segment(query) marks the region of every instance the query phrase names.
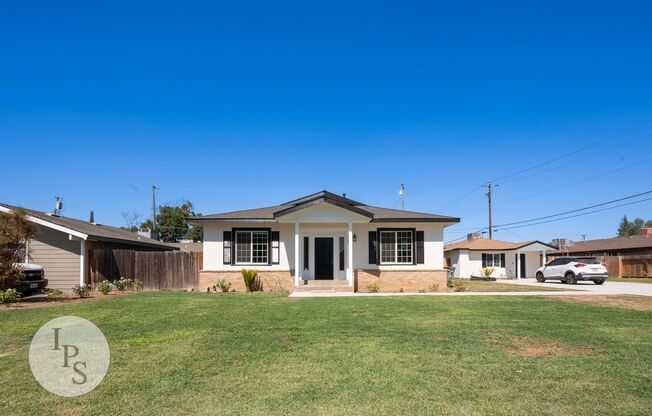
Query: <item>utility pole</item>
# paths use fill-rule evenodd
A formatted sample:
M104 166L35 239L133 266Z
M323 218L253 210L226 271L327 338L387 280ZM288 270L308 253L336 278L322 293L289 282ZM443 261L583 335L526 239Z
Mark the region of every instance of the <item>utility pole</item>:
M582 239L582 241L586 241L586 234L580 234L580 235Z
M486 185L482 185L482 187L486 187L488 190L487 194L485 194L488 198L488 231L489 239L492 239L492 194L493 188L499 186L498 184L494 185L490 182L489 181Z
M160 189L155 186L156 185L152 185L152 231L156 231L156 191Z
M404 184L401 184L400 187L399 195L401 196L402 204L402 210L405 210L405 189Z

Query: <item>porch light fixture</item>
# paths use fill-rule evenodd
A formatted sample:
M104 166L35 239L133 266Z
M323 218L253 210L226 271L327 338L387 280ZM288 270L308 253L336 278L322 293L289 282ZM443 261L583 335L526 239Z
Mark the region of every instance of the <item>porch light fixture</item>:
M357 236L354 232L352 239L354 243L357 242Z

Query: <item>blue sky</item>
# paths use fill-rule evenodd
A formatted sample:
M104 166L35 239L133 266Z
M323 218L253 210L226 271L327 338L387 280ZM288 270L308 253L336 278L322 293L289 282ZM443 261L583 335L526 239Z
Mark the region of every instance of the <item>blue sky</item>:
M2 146L0 201L36 209L51 210L55 195L63 196L67 215L85 219L93 208L98 222L123 226L121 211L135 210L149 216L151 184L159 185L158 201L166 204L189 198L200 212L209 213L277 204L325 188L374 205L399 207L398 184L407 184L406 209L462 216L462 223L447 230L447 241L486 224L486 200L479 185L572 152L568 157L501 181L494 195L494 222L498 224L560 212L652 189L650 170L652 162L652 31L650 2L440 2L137 2L25 2L4 3L0 22L0 142ZM565 221L495 233L495 238L514 240L612 236L622 215L652 217L652 201Z

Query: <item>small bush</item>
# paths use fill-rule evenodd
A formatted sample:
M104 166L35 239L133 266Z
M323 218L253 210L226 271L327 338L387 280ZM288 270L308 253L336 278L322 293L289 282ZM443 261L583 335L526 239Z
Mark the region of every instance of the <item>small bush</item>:
M217 287L223 292L229 292L229 291L231 287L231 282L230 282L223 278L220 278L217 283Z
M42 294L46 295L46 300L49 302L65 300L65 296L61 290L49 288L47 288L42 290Z
M453 283L455 292L463 292L467 290L468 288L467 284L468 283L457 280L456 279Z
M439 289L439 284L437 283L432 283L434 284L430 285L429 290L432 292L437 292Z
M491 277L495 270L494 268L490 267L486 267L481 269L481 275L484 277Z
M380 288L377 282L370 283L367 287L369 293L378 293L380 289Z
M454 287L454 279L455 278L449 277L447 279L447 287L450 288Z
M262 290L262 284L259 278L258 279L258 274L257 270L253 269L242 269L241 272L247 292L253 292Z
M114 283L116 287L119 291L123 291L131 289L133 286L134 282L132 279L124 278L126 277L121 277L120 279L115 282Z
M104 295L108 295L113 289L113 285L110 281L105 280L99 284L98 287L98 291L102 293Z
M91 296L91 290L90 286L86 285L78 285L76 286L71 290L81 298L87 298Z
M143 281L138 279L134 279L133 282L133 289L136 291L142 291L144 288L144 283Z
M16 302L20 299L21 295L22 294L14 289L8 289L4 291L0 289L0 304L12 303Z

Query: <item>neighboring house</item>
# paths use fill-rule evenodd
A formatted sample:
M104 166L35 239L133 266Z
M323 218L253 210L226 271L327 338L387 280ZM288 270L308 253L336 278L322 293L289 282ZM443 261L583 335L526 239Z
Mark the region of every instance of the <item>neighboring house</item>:
M203 252L203 243L201 242L185 242L181 241L183 242L173 243L167 243L170 245L178 248L182 251L191 252Z
M220 279L228 279L237 290L244 290L240 269L257 269L265 290L296 290L312 284L311 288L338 287L342 290L367 291L369 284L376 283L381 291L410 291L427 290L434 284L445 285L446 279L443 262L443 229L458 222L460 218L370 206L326 191L323 191L276 206L195 217L188 221L204 226L203 259L203 270L200 275L199 291L213 285Z
M473 276L480 276L484 267L495 269L491 277L502 278L521 278L534 276L536 269L546 262L546 251L555 248L539 241L518 242L514 243L491 239L486 239L470 235L467 240L445 245L445 255L448 265L454 268L454 277L469 278Z
M586 256L627 256L652 255L652 228L643 228L640 235L625 237L619 237L604 239L591 240L576 242L569 246L566 246L559 250L555 250L548 253L550 255L556 257L563 255Z
M44 268L45 276L48 280L48 287L63 290L71 290L74 286L82 284L89 284L89 272L90 250L99 249L168 250L179 250L164 243L144 237L123 229L50 214L44 212L16 207L0 203L0 211L7 212L18 209L25 211L28 219L37 226L36 236L27 243L27 262L38 264Z

